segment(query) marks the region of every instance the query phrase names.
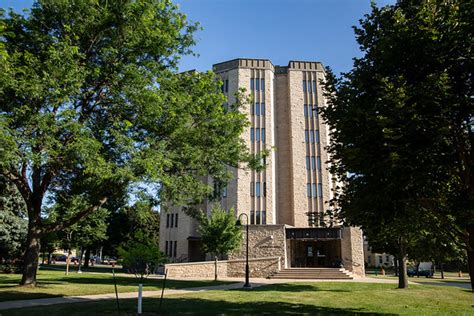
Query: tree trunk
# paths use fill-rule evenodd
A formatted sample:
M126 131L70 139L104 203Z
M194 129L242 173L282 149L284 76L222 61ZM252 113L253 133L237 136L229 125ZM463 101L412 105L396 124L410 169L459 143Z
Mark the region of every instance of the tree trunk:
M30 286L34 287L36 284L36 277L39 260L40 250L40 231L38 227L34 223L30 223L28 231L27 242L27 247L24 254L23 259L23 265L22 278L19 285Z
M84 253L84 249L82 246L80 249L80 254L78 266L78 271L76 272L81 273L82 273L81 266L82 268L82 261L84 260L82 260Z
M219 280L218 279L218 259L216 255L215 257L215 281Z
M407 267L406 262L407 264L407 257L405 253L401 253L399 259L398 258L399 266L399 279L398 288L408 288L408 284Z
M440 266L441 278L444 279L444 265L441 261Z
M398 270L398 260L395 256L394 258L394 268L395 276L398 276L399 275Z
M466 229L466 238L468 261L468 265L471 284L471 291L473 291L474 293L474 224L470 224Z
M87 247L85 253L85 255L83 267L85 268L89 268L89 263L90 259L91 249L90 247Z

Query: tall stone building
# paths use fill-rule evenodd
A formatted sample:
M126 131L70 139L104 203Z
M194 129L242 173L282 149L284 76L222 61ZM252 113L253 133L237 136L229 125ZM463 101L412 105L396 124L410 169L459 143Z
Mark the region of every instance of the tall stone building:
M333 179L327 168L328 155L325 149L329 141L328 127L320 117L318 111L325 103L320 83L325 77L324 67L320 62L292 61L286 66L274 66L270 60L256 59L236 59L213 65L213 69L223 82L223 91L227 96L229 104L235 102L235 92L242 87L252 95L253 102L247 108L243 108L251 125L242 135L252 153L257 154L266 148L271 154L265 158L266 169L260 172L244 169L233 169L234 177L223 191L221 203L225 209L234 208L237 216L243 213L248 214L252 235L261 237L253 240L251 257L280 256L282 267L326 267L343 265L356 273L363 272L362 236L360 230L353 228L343 228L323 215L329 206L328 202L332 197ZM197 230L198 222L182 213L178 206L169 212L161 212L160 247L173 261L200 261L206 258L200 249L200 239ZM235 258L242 256L241 251L231 255ZM202 205L203 209L210 210L211 205Z

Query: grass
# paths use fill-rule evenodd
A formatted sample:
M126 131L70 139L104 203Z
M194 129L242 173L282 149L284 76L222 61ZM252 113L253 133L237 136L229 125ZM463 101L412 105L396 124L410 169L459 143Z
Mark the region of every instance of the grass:
M114 293L114 285L112 275L107 268L101 270L95 267L94 272L86 272L79 274L73 271L67 277L59 266L54 271L47 267L44 269L39 269L37 277L38 283L35 288L17 286L22 276L17 274L0 274L0 301L20 300L42 298L66 296L87 295L95 294ZM189 281L167 280L166 284L166 288L174 289L215 285L229 283L220 281ZM127 292L136 292L138 283L134 276L121 273L116 275L118 291L122 293ZM163 279L150 278L143 281L144 289L148 291L157 290L161 290Z
M360 315L364 314L379 315L473 315L474 293L459 288L422 285L413 285L408 289L396 289L394 284L383 284L328 282L319 283L303 283L277 284L246 290L213 291L167 296L164 300L160 315L294 315L298 314L321 315ZM69 304L13 310L2 312L2 316L13 315L119 315L116 310L116 304L114 300L108 301L74 304ZM143 310L150 315L157 315L159 303L159 298L145 298ZM136 300L121 300L120 304L122 311L121 315L130 315L135 312Z

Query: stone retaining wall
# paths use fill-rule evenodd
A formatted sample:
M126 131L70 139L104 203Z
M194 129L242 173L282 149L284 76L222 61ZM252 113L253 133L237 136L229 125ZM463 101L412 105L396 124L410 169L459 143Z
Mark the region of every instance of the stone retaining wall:
M167 264L166 263L165 268L170 278L191 278L196 277L200 278L205 277L213 278L215 274L215 261L206 261L204 262L181 263ZM249 260L250 277L267 277L279 271L281 267L280 257L268 257L264 258L253 258ZM226 260L218 261L218 277L245 277L245 259L238 259L236 260Z

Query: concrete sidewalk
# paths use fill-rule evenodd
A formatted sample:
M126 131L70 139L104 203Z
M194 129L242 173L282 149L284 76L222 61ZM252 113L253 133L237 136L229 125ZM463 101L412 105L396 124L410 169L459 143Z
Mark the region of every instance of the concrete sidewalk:
M107 300L116 300L115 292L110 294L102 294L78 296L69 296L48 298L10 301L0 302L0 310L5 310L58 304L79 303ZM314 280L308 279L304 280L286 279L276 279L252 278L250 281L252 288L273 284L304 282L346 282L369 283L397 283L396 280L365 278L356 278L352 280ZM236 283L212 286L177 289L165 289L164 296L179 294L183 294L213 290L226 290L243 288L242 278L223 278L219 280L225 281L238 282ZM137 292L130 292L126 293L118 293L119 299L132 299L137 298ZM157 297L161 296L161 291L143 291L143 297ZM209 278L203 278L199 280L209 280ZM410 284L414 284L412 281Z
M21 300L0 302L0 310L16 309L21 308L59 304L76 303L80 303L104 300L115 300L116 298L115 293L111 293L107 294L102 294L78 296L69 296L48 298L25 300ZM178 289L165 289L164 295L182 294L212 290L223 290L234 289L243 287L243 283L234 283L232 284L226 284L222 285L201 287ZM126 293L118 293L119 299L130 299L137 298L137 292L130 292ZM161 296L161 291L143 291L143 297L152 297ZM260 286L265 284L255 284L254 287Z

